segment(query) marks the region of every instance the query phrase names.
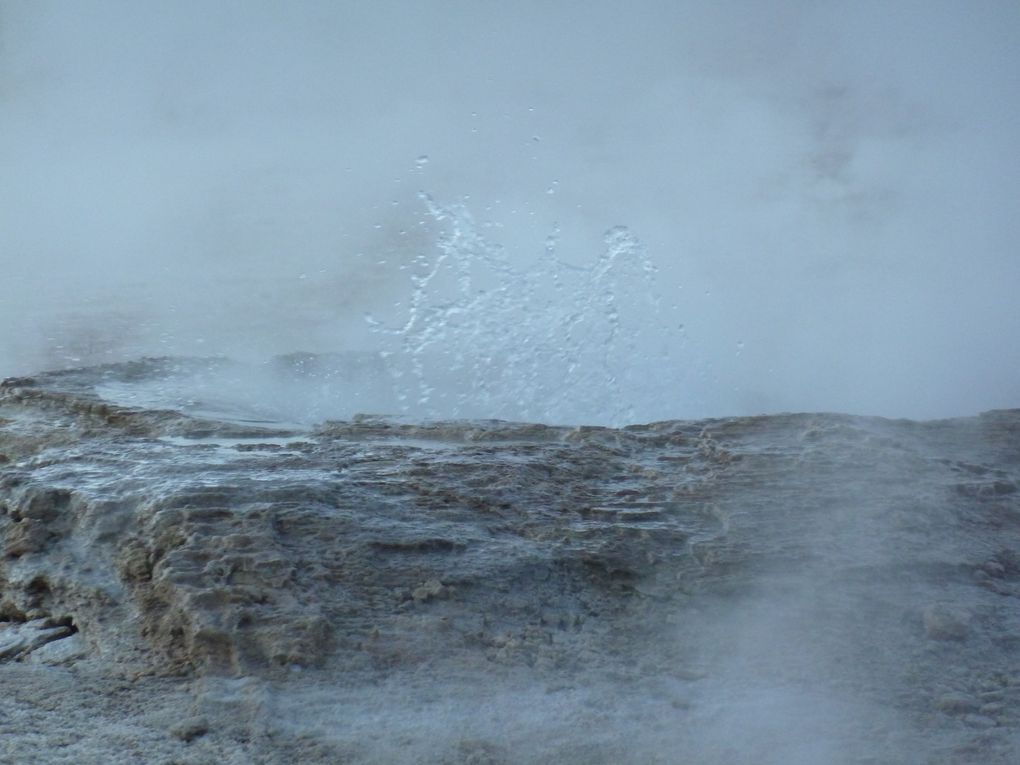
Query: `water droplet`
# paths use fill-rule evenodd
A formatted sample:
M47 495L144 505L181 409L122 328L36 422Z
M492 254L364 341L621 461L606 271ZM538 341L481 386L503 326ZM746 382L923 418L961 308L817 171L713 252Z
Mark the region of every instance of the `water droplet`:
M551 195L556 194L556 188L560 182L557 180L553 180L550 185L546 190L546 194Z
M416 167L420 169L427 165L429 161L429 155L422 155L418 156L415 162Z
M541 138L538 136L533 136L531 139L532 142L537 143L541 141Z

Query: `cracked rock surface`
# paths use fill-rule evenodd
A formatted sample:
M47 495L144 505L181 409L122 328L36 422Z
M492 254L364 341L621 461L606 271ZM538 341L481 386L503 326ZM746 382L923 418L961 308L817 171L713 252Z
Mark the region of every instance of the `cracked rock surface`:
M481 421L420 422L377 415L307 426L202 405L179 392L207 360L151 359L4 381L0 398L0 763L677 763L1014 763L1020 749L1020 409L931 423L812 413L657 423L616 429Z

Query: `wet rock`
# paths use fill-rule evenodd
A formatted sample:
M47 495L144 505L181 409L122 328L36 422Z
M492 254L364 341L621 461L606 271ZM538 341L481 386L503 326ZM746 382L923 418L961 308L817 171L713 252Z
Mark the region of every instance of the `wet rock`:
M980 703L972 697L963 694L955 693L941 695L936 702L936 707L939 711L954 715L961 715L977 711L980 707Z
M993 718L979 714L968 714L963 717L964 723L973 728L988 729L996 726L996 722Z
M210 729L210 725L208 719L204 717L193 717L184 720L173 726L170 730L172 736L185 742L190 742L208 733Z
M70 627L61 625L53 625L48 619L36 619L25 623L0 623L0 661L13 659L27 655L53 641L59 640L73 634L74 629Z
M1007 577L1020 576L1020 553L1016 549L1008 548L1002 548L996 554L994 562L1001 566Z
M1006 568L1002 564L994 560L985 562L981 567L981 571L991 578L1000 579L1006 577Z
M966 609L941 603L936 603L925 608L922 614L925 633L929 639L944 641L961 641L967 638L969 631L970 614Z
M34 649L29 656L29 661L40 664L55 665L69 664L89 656L89 648L84 639L78 632L51 641Z
M438 579L430 579L412 591L412 597L415 601L424 602L443 595L446 589Z
M513 761L502 748L495 744L481 740L469 739L459 742L454 752L442 760L442 765L508 765Z
M1 732L28 752L27 729L102 715L126 740L151 742L154 762L207 756L218 762L596 762L713 761L735 729L779 761L832 761L831 754L784 751L778 740L740 727L748 720L773 720L777 729L811 730L813 741L835 741L847 761L891 761L878 738L899 735L913 747L904 761L931 761L993 728L1007 744L1016 731L1020 615L1013 606L1020 568L1020 495L1007 489L1020 477L1020 411L928 423L833 415L788 415L596 428L479 421L418 422L374 415L307 428L250 421L188 403L181 411L123 405L135 386L176 386L189 361L147 360L39 375L0 386L0 524L0 669L36 673L7 708L46 712ZM281 360L271 375L327 383L335 362L303 355ZM1012 764L983 750L970 761ZM705 725L720 728L717 739L703 739ZM100 394L115 387L121 403Z

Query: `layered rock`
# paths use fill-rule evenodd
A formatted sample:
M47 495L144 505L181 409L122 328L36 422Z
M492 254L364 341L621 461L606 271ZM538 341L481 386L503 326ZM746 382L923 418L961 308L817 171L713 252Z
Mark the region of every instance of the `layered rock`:
M1016 751L1020 721L1020 410L926 423L833 415L787 415L649 424L616 429L480 421L422 422L371 416L307 427L186 413L188 408L129 407L100 394L187 376L199 361L146 360L3 382L0 402L0 672L33 667L159 684L176 677L187 686L160 742L168 758L180 748L243 761L301 761L622 762L924 761L1007 762ZM375 702L383 704L376 731L407 744L379 743L363 721ZM562 725L529 717L528 706L563 712ZM503 709L498 724L480 710Z

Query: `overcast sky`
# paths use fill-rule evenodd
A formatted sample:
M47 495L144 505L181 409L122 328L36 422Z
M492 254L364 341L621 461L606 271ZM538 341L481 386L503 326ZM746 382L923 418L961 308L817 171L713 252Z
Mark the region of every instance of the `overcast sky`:
M385 314L408 296L405 264L434 237L416 192L426 191L442 204L464 203L488 238L522 266L538 257L556 225L559 257L581 266L598 259L609 227L627 225L658 265L657 288L671 316L655 326L657 341L681 348L659 372L652 345L639 349L634 367L677 379L675 396L648 410L680 417L810 409L924 418L1020 405L1020 6L1011 0L939 1L613 2L420 0L416 2L160 2L0 0L0 375L140 353L225 353L250 357L290 351L372 348L363 314Z

